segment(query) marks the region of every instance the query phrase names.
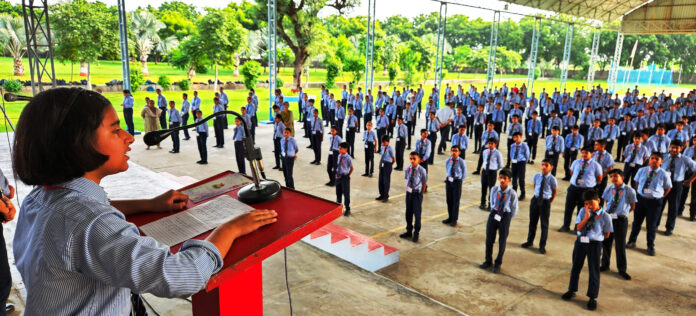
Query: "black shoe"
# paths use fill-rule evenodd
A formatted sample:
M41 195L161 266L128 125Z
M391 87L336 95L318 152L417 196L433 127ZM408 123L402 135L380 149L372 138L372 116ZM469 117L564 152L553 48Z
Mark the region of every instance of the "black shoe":
M449 219L442 220L442 223L445 224L449 224L451 221L451 219L447 218Z
M665 236L671 236L673 234L672 231L673 230L666 230L664 233Z
M370 174L365 173L360 176L366 177Z
M411 150L411 147L408 147L405 149L410 150Z
M382 203L387 203L389 200L388 196L387 198L386 196L383 200L382 198Z
M412 242L417 243L419 238L419 234L418 233L414 233L416 234L413 234L412 238Z
M568 291L562 295L562 299L568 301L572 299L572 298L576 296L576 293L572 291Z
M190 140L191 137L187 137L182 140Z
M397 168L399 167L393 169L399 171L403 170L403 168Z
M530 242L526 242L520 245L522 246L520 247L524 248L528 248L532 246L534 244Z
M608 271L610 269L609 266L600 266L600 272Z
M279 166L275 166L271 169L276 169L277 170L281 168Z
M15 310L15 309L14 305L10 304L6 304L5 309L5 314L9 314L8 315L14 312Z
M324 185L329 186L334 186L335 185L334 182L328 182Z
M597 302L594 298L590 298L587 304L587 306L588 310L592 310L593 311L597 309Z
M500 265L496 265L498 264L494 265L492 272L497 274L498 273L500 272Z
M399 237L405 239L409 239L413 237L411 236L413 236L411 232L406 232L401 234L400 233Z
M561 232L568 232L570 231L569 227L563 226L561 227L556 231Z
M533 160L526 162L531 165L535 164L534 163L534 161Z
M518 200L521 201L525 200L525 194L521 194Z
M452 227L456 227L457 223L456 221L449 221L451 222L447 224L450 225Z
M381 200L384 198L381 196L379 196L374 199L376 200Z
M626 245L626 249L627 248L631 249L636 247L636 243L634 242L629 241Z
M647 254L650 256L655 256L656 254L654 247L649 247L647 250Z
M436 154L440 155L444 155L444 153L443 152L439 152Z
M631 280L630 274L629 276L626 272L619 272L619 275L626 280Z
M207 164L207 161L201 161L203 160L196 162L199 164Z
M172 150L170 151L168 152L170 153L179 153L179 151Z
M487 269L491 267L493 265L489 262L485 262L481 264L480 263L479 268L483 269Z
M312 147L313 146L308 146L305 148L311 149Z
M484 210L486 209L486 207L484 203L482 203L479 205L479 209Z
M471 174L475 175L479 175L480 173L480 171L476 170L478 171L475 171Z
M373 173L371 173L367 176L371 178L373 177Z
M346 208L344 211L343 215L345 216L349 216L350 214L350 208Z
M546 252L545 248L539 248L538 252L541 254L546 254Z
M565 177L561 179L564 181L568 181L572 178L568 177Z

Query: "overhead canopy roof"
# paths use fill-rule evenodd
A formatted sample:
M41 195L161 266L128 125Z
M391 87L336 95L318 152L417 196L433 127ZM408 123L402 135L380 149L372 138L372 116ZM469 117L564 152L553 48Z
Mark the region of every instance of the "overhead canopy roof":
M510 3L580 17L606 22L612 22L623 17L621 32L629 34L635 34L648 33L652 34L661 33L691 33L696 31L696 0L571 0L501 0Z

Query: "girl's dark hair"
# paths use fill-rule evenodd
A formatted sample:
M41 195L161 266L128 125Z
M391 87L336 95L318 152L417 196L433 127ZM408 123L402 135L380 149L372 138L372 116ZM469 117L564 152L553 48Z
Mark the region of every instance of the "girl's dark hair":
M102 122L105 109L112 104L99 93L78 88L56 88L39 93L26 105L21 114L17 125L14 142L13 164L16 175L25 183L31 185L53 185L83 176L87 172L97 169L108 160L108 156L99 153L94 147L95 135Z

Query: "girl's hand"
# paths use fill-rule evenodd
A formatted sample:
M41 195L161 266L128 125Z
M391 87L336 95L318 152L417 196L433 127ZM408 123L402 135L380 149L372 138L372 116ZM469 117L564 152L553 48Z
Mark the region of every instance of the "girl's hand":
M254 231L263 226L273 223L277 221L277 213L273 210L262 209L264 210L254 210L238 217L224 224L229 229L234 232L235 238L241 237Z
M188 196L185 194L174 190L170 190L150 200L151 206L149 209L155 212L164 212L175 211L183 209L186 205L188 201Z
M0 204L0 220L2 220L2 223L6 223L13 220L16 212L16 210L14 206L9 198L5 196L2 196Z

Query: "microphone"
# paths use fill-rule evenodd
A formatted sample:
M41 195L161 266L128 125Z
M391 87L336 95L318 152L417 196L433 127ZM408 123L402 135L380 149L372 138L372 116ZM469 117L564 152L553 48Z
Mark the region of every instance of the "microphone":
M30 101L34 98L33 97L25 96L12 93L5 93L4 96L4 100L8 102L23 101Z

